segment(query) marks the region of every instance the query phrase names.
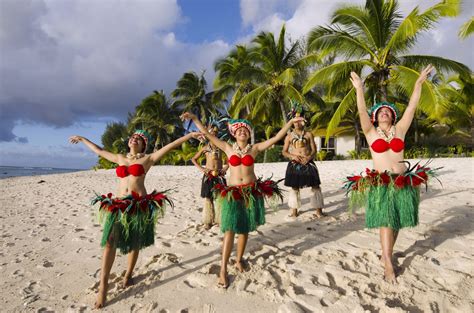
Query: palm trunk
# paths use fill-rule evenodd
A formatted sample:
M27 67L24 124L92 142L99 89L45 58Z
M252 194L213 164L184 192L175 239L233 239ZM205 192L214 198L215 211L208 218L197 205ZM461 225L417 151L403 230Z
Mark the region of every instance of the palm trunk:
M360 155L361 149L361 142L360 129L358 120L354 120L355 138L355 148L357 155Z
M285 109L283 101L282 102L280 98L279 98L278 102L279 102L280 107L284 123L285 126L287 122L288 122Z
M254 129L252 126L251 131L251 144L254 145L255 143L255 136ZM246 105L246 109L247 115L246 117L247 119L250 114L250 110L248 105Z
M419 136L418 122L418 118L417 118L416 114L415 114L413 122L414 124L414 142L415 146L418 146Z

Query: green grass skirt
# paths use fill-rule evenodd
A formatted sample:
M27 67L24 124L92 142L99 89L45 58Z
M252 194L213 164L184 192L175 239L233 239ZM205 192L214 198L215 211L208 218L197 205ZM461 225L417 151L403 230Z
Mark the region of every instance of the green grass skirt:
M101 240L101 246L104 247L108 243L115 248L119 249L122 254L126 254L133 250L139 250L154 244L155 228L155 223L146 221L146 218L137 218L138 223L131 223L127 232L127 229L122 222L122 218L116 213L109 214L105 214L105 218L103 222L103 232ZM130 217L126 216L124 218L126 223L130 223Z
M397 188L392 185L386 186L372 186L369 188L366 207L365 222L367 228L371 228L388 227L397 230L407 227L413 227L418 225L418 211L420 199L420 192L419 187L405 186L402 188Z
M381 173L375 170L366 169L365 173L347 177L344 187L347 191L349 198L349 208L351 211L356 208L366 207L365 223L367 228L371 228L388 227L397 230L407 227L413 227L418 225L419 220L420 186L424 184L427 188L430 178L436 177L438 168L435 169L427 167L428 162L422 166L417 163L412 167L408 162L408 168L403 174L397 174L386 172Z
M221 208L221 232L231 231L235 233L242 234L248 233L256 230L258 226L265 224L265 211L264 200L262 196L254 196L246 203L244 199L239 200L223 197L217 199Z
M265 180L259 179L256 181L245 185L229 186L221 184L216 184L213 190L215 197L217 206L221 209L221 232L231 231L240 234L245 234L256 230L258 226L265 224L265 198L273 208L277 199L282 200L282 192L278 185L279 181L274 181L270 179Z
M154 191L152 193L144 196L140 196L135 193L125 197L119 198L112 197L112 194L104 195L98 195L92 200L92 204L100 203L98 218L103 226L103 232L101 242L103 248L107 243L120 250L124 254L128 253L133 250L139 250L154 244L155 226L158 219L164 216L166 201L172 206L172 202L162 193Z

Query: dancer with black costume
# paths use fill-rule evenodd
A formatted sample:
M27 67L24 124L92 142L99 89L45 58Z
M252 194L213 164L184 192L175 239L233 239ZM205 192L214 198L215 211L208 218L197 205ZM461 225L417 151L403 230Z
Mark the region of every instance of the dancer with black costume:
M226 185L225 174L229 166L228 164L224 164L222 151L216 146L212 142L208 141L194 156L191 160L194 165L203 173L201 188L201 197L204 198L203 217L203 224L206 230L210 229L214 223L220 225L220 207L214 204L213 189L216 184ZM217 122L211 122L208 126L208 132L214 136L218 136L218 129ZM206 161L204 166L198 163L199 158L204 154Z
M285 186L291 187L288 204L291 211L290 217L297 217L299 213L298 211L301 206L300 191L301 188L311 187L312 194L310 200L311 205L315 210L314 217L319 218L324 215L322 211L324 204L323 197L320 186L321 182L317 167L314 161L314 157L316 153L316 147L313 136L310 131L306 133L304 120L293 124L293 130L286 136L282 151L282 155L291 160L288 164L285 176ZM292 108L288 115L289 119L300 116L304 118L305 110L302 104L292 100Z

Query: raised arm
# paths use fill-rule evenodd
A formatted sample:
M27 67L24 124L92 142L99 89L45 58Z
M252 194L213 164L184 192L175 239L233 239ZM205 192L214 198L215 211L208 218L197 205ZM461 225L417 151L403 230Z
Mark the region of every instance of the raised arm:
M203 147L192 157L191 161L198 169L204 173L207 173L206 168L205 168L198 163L199 158L203 155L205 151L205 147Z
M172 142L155 152L150 155L150 160L154 163L155 163L160 160L163 156L172 150L178 147L183 143L188 140L192 138L198 139L203 135L198 132L194 132L190 133L186 134L188 135L183 136Z
M118 154L115 154L107 151L103 149L97 145L86 138L81 136L71 136L69 139L70 143L75 144L81 142L86 146L93 152L99 156L104 158L111 162L116 163L118 163Z
M368 114L364 96L363 83L361 79L355 72L351 72L351 77L350 79L356 91L357 102L357 106L359 114L362 129L364 134L368 134L373 127L373 125L370 120L369 114Z
M430 73L434 68L430 63L426 68L422 70L416 82L415 83L414 88L407 107L401 119L396 125L397 130L400 135L404 136L408 130L411 124L415 114L417 106L419 102L421 96L422 86L425 81Z
M230 145L226 143L227 142L221 140L217 137L209 133L207 129L201 122L197 117L197 116L189 112L184 112L180 117L182 121L187 120L192 120L193 122L200 131L201 133L205 135L208 140L224 152L227 151L227 148L230 148Z
M287 123L275 136L265 141L255 144L254 147L258 152L264 151L279 141L284 138L284 137L290 129L293 124L300 121L304 121L304 117L296 117L287 122Z

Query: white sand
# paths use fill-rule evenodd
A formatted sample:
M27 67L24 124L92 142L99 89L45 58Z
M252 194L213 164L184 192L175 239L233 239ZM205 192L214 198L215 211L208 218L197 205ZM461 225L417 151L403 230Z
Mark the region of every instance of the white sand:
M328 217L316 221L310 219L309 188L302 191L303 213L297 220L288 220L288 205L282 204L276 212L268 212L266 224L251 234L245 255L251 267L249 271L242 274L230 267L230 286L227 291L216 287L222 236L217 228L206 231L199 225L201 219L200 174L192 167L161 166L152 168L146 180L148 191L174 188L175 208L157 225L156 244L141 252L135 271L136 285L124 290L117 288L126 265L126 257L118 255L113 268L106 311L205 312L360 312L368 311L397 312L472 312L474 303L473 206L473 159L460 159L434 159L433 166L444 166L440 178L444 186L433 180L427 193L423 189L420 210L420 224L417 228L403 230L395 247L396 262L399 274L397 286L383 282L378 232L365 230L363 213L349 216L344 191L340 189L344 176L358 172L371 165L371 161L346 161L318 162ZM94 191L105 193L115 191L116 178L113 169L44 176L10 178L0 180L0 231L1 311L89 311L94 302L99 280L101 249L99 245L101 230L95 219L96 208L88 206ZM283 178L287 163L256 165L257 175Z

